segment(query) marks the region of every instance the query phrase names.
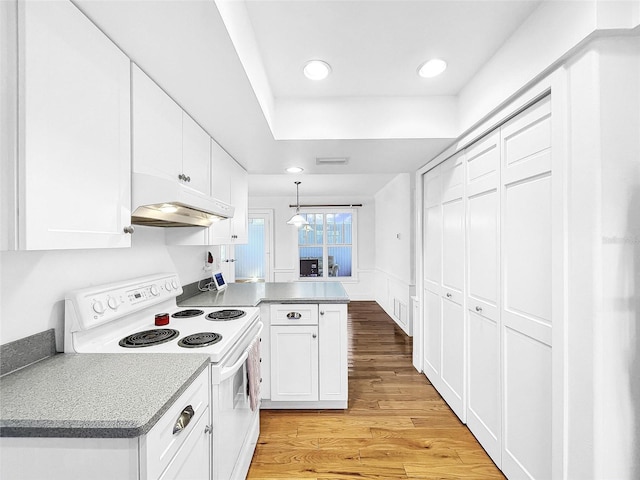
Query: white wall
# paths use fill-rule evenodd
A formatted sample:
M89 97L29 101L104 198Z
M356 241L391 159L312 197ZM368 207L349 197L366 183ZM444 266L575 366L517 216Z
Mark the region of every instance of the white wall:
M407 174L400 174L375 194L375 205L376 284L375 299L385 310L407 333L411 333L410 314L410 298L414 284L414 265L415 261L414 240L414 200L413 175ZM402 306L394 304L394 299L401 302Z
M376 268L406 283L411 283L411 265L412 261L411 242L412 207L411 184L411 174L399 174L376 194L375 199L376 206L375 219Z
M342 282L351 300L370 300L374 298L373 289L374 284L375 252L374 231L375 215L375 207L373 198L352 196L300 197L300 204L357 204L362 203L364 207L355 207L357 218L357 257L354 271L357 272L357 280L343 280ZM273 250L274 260L274 281L291 281L298 280L295 276L296 270L297 232L296 228L286 223L295 212L295 208L290 208L289 204L295 204L295 196L276 197L272 196L249 196L249 208L263 209L267 208L274 209L274 245Z
M568 422L568 478L640 478L640 67L640 37L599 39L571 62L568 69L570 117L568 122L570 145L567 171L571 179L568 188L569 235L568 244L568 373L569 395Z
M164 243L164 229L137 227L132 239L133 247L128 249L69 250L51 251L12 251L0 252L0 345L52 328L57 331L58 349L62 348L64 321L64 296L70 290L162 272L177 272L183 285L203 278L205 247L167 247Z

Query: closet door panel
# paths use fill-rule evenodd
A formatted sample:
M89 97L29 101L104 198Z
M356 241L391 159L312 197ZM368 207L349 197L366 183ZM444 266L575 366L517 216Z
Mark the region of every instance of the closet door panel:
M443 162L440 166L440 172L442 180L442 202L448 202L452 200L458 199L463 197L464 181L464 154L461 152Z
M468 376L467 409L467 425L496 464L500 467L501 412L500 403L500 358L499 325L493 320L471 311L468 315Z
M511 121L501 129L502 180L504 184L509 184L547 172L551 172L551 122L550 99L547 97L534 105Z
M462 293L464 285L464 205L462 199L458 199L442 205L442 286Z
M440 205L428 208L424 212L424 223L425 227L424 236L424 278L427 283L433 285L439 285L441 276L442 258L442 213Z
M505 195L504 230L504 308L508 312L547 324L551 324L551 237L552 232L551 215L551 176L547 175L506 187Z
M500 153L499 130L476 142L466 150L465 154L467 165L467 178L466 195L471 196L491 190L495 190L498 186L500 170Z
M498 300L498 212L499 200L498 193L495 189L468 199L467 232L469 245L468 246L469 297L496 308Z
M424 215L423 219L424 227L423 237L424 245L423 259L424 263L424 275L425 285L428 284L433 288L440 284L442 260L441 249L441 239L442 235L441 230L441 187L440 168L439 166L425 173L423 181L424 195Z
M432 382L437 381L432 378L433 374L440 375L441 357L441 307L440 294L429 289L425 289L424 294L424 357L425 362L424 366L424 370L428 375Z
M462 305L447 298L442 298L442 378L445 387L440 392L454 412L464 421L464 408L463 404L464 392L464 367L465 353L464 330L464 313Z
M551 377L551 347L530 337L510 328L506 328L504 339L504 382L505 398L503 415L504 421L504 436L503 471L510 478L520 478L547 479L551 478L551 430L552 426Z

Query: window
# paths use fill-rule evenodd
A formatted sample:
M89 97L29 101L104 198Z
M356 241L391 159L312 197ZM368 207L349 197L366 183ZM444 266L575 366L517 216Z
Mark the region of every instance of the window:
M355 212L325 212L321 213L300 213L310 224L298 229L299 277L314 277L325 278L332 277L353 277L354 244L353 237L353 226L355 218Z

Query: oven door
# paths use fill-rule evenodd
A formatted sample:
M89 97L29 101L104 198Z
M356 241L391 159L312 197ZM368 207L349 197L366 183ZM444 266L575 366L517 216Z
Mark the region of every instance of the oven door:
M248 346L259 336L262 329L261 323L259 330L250 337L248 342L242 342L247 346L230 360L231 365L222 367L217 376L218 383L212 385L213 399L214 464L213 468L217 475L213 478L224 479L231 479L234 468L238 463L243 463L242 455L253 455L253 449L247 450L248 434L254 422L254 418L259 415L259 402L256 410L251 410L250 405L247 364Z

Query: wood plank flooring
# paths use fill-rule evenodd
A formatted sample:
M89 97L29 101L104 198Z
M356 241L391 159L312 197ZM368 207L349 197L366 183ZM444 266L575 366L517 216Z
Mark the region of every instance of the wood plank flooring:
M261 410L261 433L247 478L252 480L283 479L436 479L440 480L453 479L484 480L505 478L492 462L466 427L461 423L424 376L412 367L412 351L411 338L407 337L375 302L352 302L349 306L349 408L345 410Z

